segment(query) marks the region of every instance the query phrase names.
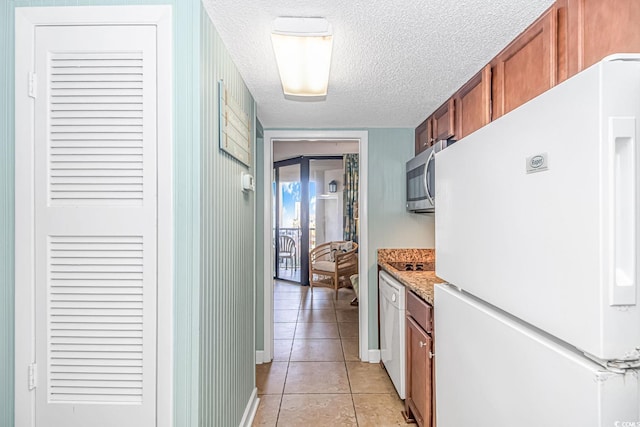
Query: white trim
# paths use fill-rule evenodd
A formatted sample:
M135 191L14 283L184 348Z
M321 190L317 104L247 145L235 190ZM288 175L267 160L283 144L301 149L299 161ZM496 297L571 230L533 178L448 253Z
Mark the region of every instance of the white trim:
M27 94L28 74L34 70L34 56L25 52L33 52L35 44L35 36L34 25L21 9L15 8L15 51L25 53L15 56L15 215L15 373L15 426L33 427L35 420L35 395L28 390L27 383L29 364L35 363L35 297L35 258L33 250L35 214L33 203L34 185L34 102Z
M157 128L157 189L157 212L158 230L157 251L158 265L157 280L158 284L156 320L157 338L156 414L157 418L156 427L171 427L173 423L173 405L174 305L173 297L174 257L173 140L173 36L172 6L146 6L156 13L157 38L156 43L157 47Z
M263 158L264 165L263 174L264 210L263 229L263 270L264 274L263 293L263 316L264 320L263 329L263 348L262 363L269 362L273 359L273 266L274 253L271 242L272 214L273 151L273 143L269 135L271 131L264 131L263 138L263 145L264 147Z
M280 130L264 130L264 163L263 188L265 200L263 248L265 257L264 262L264 355L264 363L272 360L273 325L272 317L273 307L273 248L271 242L272 204L273 140L341 140L350 139L359 141L359 207L360 219L359 244L362 249L359 253L359 334L360 338L359 349L359 358L364 361L370 360L368 344L369 325L368 312L369 299L368 292L368 272L369 268L368 251L368 223L367 219L368 211L368 131L302 131Z
M157 248L158 265L157 320L157 343L157 372L156 407L157 427L171 427L173 422L173 327L174 321L173 298L173 129L173 79L172 34L173 30L172 9L170 5L152 6L22 7L15 7L16 52L32 52L35 45L35 27L46 25L106 25L110 24L153 25L157 27L157 115L157 154L158 185L157 214L158 225ZM35 326L34 322L35 268L33 225L35 218L33 202L34 186L34 104L27 94L27 75L35 68L33 54L23 54L15 56L15 122L15 165L15 188L15 284L15 337L15 424L21 426L35 426L35 394L27 389L28 364L35 362Z
M362 357L369 351L369 345L368 340L370 328L369 327L369 284L368 280L369 272L369 264L368 253L369 255L368 232L368 132L364 132L364 136L360 136L359 150L359 246L363 248L359 253L359 293L358 297L359 321L360 325L359 330L359 350L361 360L366 360Z
M265 363L264 358L264 350L256 350L255 359L255 361L256 365Z
M368 359L369 363L380 363L381 359L381 354L380 350L376 349L370 349L368 352Z
M71 6L49 7L15 7L16 20L19 15L29 25L35 26L46 25L94 25L122 24L135 25L164 25L166 18L171 16L171 5L137 6L129 5L127 6ZM172 33L172 28L168 29Z
M251 427L257 411L259 404L260 400L257 395L257 388L254 388L247 404L241 420L239 426L242 427Z

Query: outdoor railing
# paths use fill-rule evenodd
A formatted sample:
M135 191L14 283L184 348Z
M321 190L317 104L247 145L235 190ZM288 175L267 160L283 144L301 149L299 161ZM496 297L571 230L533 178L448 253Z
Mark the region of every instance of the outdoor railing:
M300 266L301 242L301 238L302 228L279 228L279 236L287 236L293 238L295 242L296 246L296 251L295 260L296 266ZM316 228L309 228L309 250L315 248L316 244ZM275 230L273 230L273 235L275 235Z

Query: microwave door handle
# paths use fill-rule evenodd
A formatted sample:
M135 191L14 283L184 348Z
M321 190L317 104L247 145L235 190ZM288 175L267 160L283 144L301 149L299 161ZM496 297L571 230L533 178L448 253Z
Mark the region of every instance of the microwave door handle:
M429 166L430 162L432 161L435 154L435 150L432 150L429 155L427 160L425 164L425 169L424 180L427 198L429 199L430 203L433 207L434 201L430 194L431 190L429 184L428 176Z

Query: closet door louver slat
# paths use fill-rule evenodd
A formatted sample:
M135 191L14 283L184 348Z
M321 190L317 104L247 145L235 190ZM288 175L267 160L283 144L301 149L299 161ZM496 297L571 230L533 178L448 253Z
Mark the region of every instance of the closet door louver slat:
M108 203L112 204L139 205L143 200L143 63L142 52L104 53L80 53L52 53L50 57L50 123L49 127L50 155L49 197L53 206L75 205L79 204L90 205Z
M143 291L143 240L141 236L51 236L49 245L48 330L50 374L49 385L49 397L50 401L142 402Z

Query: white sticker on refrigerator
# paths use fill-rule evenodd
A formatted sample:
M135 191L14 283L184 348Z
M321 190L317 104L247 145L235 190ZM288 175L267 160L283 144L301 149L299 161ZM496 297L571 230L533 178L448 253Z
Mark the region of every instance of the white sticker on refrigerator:
M531 156L526 158L526 173L532 173L539 172L548 170L548 153L545 152Z

